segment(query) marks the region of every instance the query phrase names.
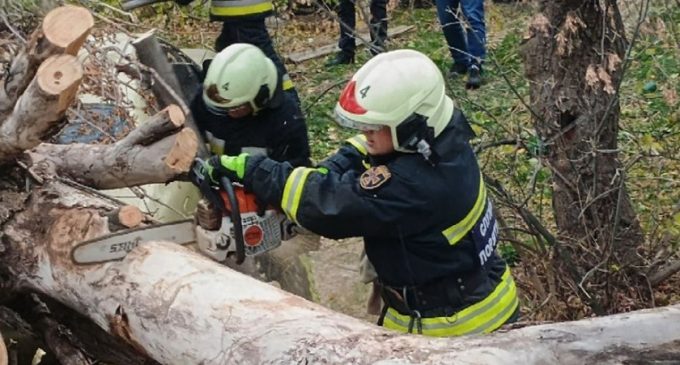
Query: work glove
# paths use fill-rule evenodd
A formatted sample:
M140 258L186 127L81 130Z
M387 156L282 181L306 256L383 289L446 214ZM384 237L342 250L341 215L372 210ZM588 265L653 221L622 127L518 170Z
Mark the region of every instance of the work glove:
M243 153L237 156L218 155L213 156L204 162L202 168L203 175L209 177L213 183L218 184L221 177L226 177L233 182L242 182L245 174L246 164L249 157L248 153Z

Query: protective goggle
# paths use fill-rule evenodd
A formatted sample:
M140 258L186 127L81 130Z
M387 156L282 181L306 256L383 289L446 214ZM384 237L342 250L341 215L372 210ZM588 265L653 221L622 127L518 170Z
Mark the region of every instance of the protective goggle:
M384 127L384 125L372 124L367 123L354 120L346 116L341 114L336 110L334 113L334 119L340 126L361 131L378 131Z

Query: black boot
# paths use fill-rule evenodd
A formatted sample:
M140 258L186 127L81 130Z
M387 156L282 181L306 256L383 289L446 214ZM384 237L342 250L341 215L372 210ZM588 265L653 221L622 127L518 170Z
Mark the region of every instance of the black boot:
M468 70L468 67L462 64L458 63L453 63L450 68L448 76L453 79L463 75L467 74Z
M350 54L342 51L337 53L334 57L328 60L325 64L326 67L331 67L343 64L350 64L354 63L354 54Z
M465 87L468 89L476 89L480 87L482 83L481 72L481 68L477 65L473 65L468 68L468 79Z

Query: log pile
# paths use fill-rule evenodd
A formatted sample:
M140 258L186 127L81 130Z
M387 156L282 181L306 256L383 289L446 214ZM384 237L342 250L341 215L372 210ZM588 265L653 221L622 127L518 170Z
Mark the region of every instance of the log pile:
M186 173L197 150L197 137L185 124L185 115L180 106L170 105L115 143L55 145L46 142L63 122L65 110L73 103L84 71L76 55L94 22L85 9L66 5L51 12L16 59L0 88L0 170L0 297L0 314L10 312L25 318L43 347L62 364L91 364L99 361L111 364L264 364L317 363L348 364L398 363L441 364L617 363L678 358L680 306L581 321L515 329L490 335L456 339L436 339L394 333L330 310L239 273L180 246L166 242L155 242L138 246L122 261L80 266L71 261L71 249L80 242L144 223L145 218L139 211L103 197L90 188L110 188L171 181ZM0 365L10 358L0 340Z

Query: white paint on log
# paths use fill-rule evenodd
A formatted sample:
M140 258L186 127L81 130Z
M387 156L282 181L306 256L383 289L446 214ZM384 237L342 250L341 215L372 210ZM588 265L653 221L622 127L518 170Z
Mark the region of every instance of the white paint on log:
M680 305L573 322L530 327L483 336L442 339L394 333L351 317L337 313L227 268L185 248L172 243L154 242L137 247L123 261L91 266L73 266L69 254L74 243L107 233L107 219L97 213L106 205L58 183L51 183L43 187L26 211L19 214L3 230L13 249L24 252L13 268L19 276L21 286L41 291L89 317L99 326L124 339L138 350L165 364L454 364L548 364L619 363L624 359L639 355L644 350L676 349L680 343ZM80 203L74 206L64 205L64 195L74 195ZM37 221L45 225L44 236L33 229Z

